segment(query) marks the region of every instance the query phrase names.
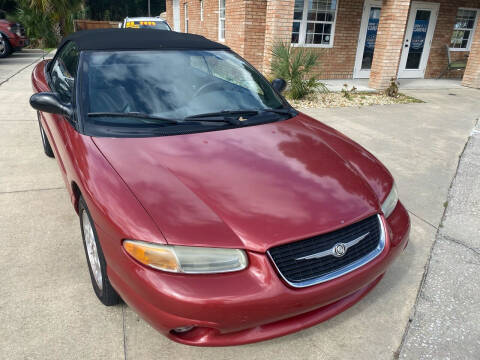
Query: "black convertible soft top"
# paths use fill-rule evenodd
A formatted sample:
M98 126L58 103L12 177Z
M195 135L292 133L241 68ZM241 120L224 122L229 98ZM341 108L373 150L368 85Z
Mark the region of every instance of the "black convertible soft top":
M168 49L200 49L204 50L215 49L230 49L222 44L211 41L202 36L171 31L151 29L139 29L125 28L117 29L113 28L111 29L105 29L87 30L76 32L64 38L60 47L69 41L75 42L79 50L145 50Z

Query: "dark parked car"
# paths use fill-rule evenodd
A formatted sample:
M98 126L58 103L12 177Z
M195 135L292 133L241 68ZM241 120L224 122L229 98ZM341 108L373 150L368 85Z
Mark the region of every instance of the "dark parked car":
M12 22L4 19L0 19L0 58L9 56L12 52L21 50L21 49L29 44L29 41L26 36L24 27L21 24Z
M29 103L37 110L44 151L57 160L80 222L88 266L96 296L106 305L116 304L120 297L162 333L183 344L209 346L243 344L277 337L312 326L335 315L356 303L378 283L389 266L407 245L410 225L408 213L399 201L392 176L373 155L337 131L293 109L280 95L286 83L278 78L271 84L249 64L224 45L210 41L200 36L167 31L139 29L105 29L75 33L64 40L53 59L40 62L32 73L34 92Z

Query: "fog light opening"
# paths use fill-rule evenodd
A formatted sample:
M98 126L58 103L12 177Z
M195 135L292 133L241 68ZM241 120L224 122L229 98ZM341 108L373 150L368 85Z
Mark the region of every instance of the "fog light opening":
M176 334L180 334L185 333L193 329L194 327L195 326L192 325L188 326L178 327L171 330L172 333Z

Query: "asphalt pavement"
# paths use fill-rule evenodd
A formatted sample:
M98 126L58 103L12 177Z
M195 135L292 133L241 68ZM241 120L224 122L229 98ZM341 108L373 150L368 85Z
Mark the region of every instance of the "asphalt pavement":
M32 64L42 53L26 52L0 61L0 79L10 79L0 86L0 258L0 359L265 359L391 359L399 357L409 359L477 359L480 352L479 285L479 265L480 139L473 129L480 114L480 91L467 88L412 90L407 93L421 99L426 103L355 108L315 109L306 112L343 132L370 150L390 169L396 180L401 199L411 214L412 225L410 243L403 255L394 263L377 287L356 305L328 321L306 330L270 341L237 347L215 348L197 348L177 344L160 335L124 304L107 308L100 304L92 290L81 239L78 219L73 209L55 160L47 158L43 153L35 111L29 107Z

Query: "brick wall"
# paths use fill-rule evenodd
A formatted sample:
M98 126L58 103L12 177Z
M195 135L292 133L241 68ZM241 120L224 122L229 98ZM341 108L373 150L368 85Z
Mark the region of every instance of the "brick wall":
M271 60L271 47L276 40L290 41L294 0L226 0L226 44L266 74L269 72ZM319 64L315 70L317 76L323 79L342 78L352 78L354 68L364 0L338 0L338 7L333 48L313 48L319 55ZM376 47L376 53L372 67L371 85L381 88L387 85L391 77L396 77L403 44L404 32L409 12L410 0L384 0ZM445 47L450 41L458 7L480 7L480 0L436 0L441 4L425 77L430 78L438 77L447 65L447 55ZM218 41L218 0L204 0L204 21L200 21L200 0L180 0L181 27L184 31L184 3L188 2L189 12L189 32L203 35L212 40ZM172 0L166 0L167 8L167 20L173 28ZM463 58L469 52L452 52L453 59ZM462 72L451 71L449 77L462 77Z
M403 46L404 35L410 6L410 0L384 0L382 7L378 29L372 66L369 85L373 88L380 89L388 88L391 78L396 78L398 70L401 53Z
M458 0L454 1L448 0L438 0L434 2L440 3L440 7L435 31L430 52L430 56L425 74L425 78L437 78L445 69L448 63L447 51L445 45L450 44L452 34L457 12L459 7L474 8L480 8L480 1L476 0ZM467 51L456 51L451 53L453 61L463 59L470 53ZM463 75L463 71L451 71L445 76L452 78L461 78Z
M265 20L266 0L226 0L225 43L240 55L244 57L256 67L261 67L263 59L263 53L265 33ZM180 25L181 31L185 31L184 26L184 4L188 3L189 32L202 35L214 41L219 41L218 34L218 30L219 20L218 16L219 0L203 0L203 5L204 9L202 22L200 15L200 0L180 0ZM173 0L167 0L167 20L173 29Z
M472 45L471 51L467 66L463 80L462 85L475 88L480 88L480 26L477 26L473 40Z
M244 29L248 43L244 50L242 56L246 59L259 70L263 71L264 50L266 26L266 18L267 0L245 0L245 27Z
M200 20L200 0L191 0L185 1L179 0L180 14L180 31L185 31L184 26L184 4L188 2L189 28L189 32L202 35L214 41L218 41L218 0L204 0L204 8L203 21ZM173 0L166 0L166 5L167 21L172 28L174 28L173 13Z
M173 1L171 0L166 0L166 20L172 29L174 28L173 15Z
M245 48L248 44L246 37L245 28L245 12L246 2L244 1L226 0L226 5L225 10L226 14L225 31L225 42L229 47L243 57Z
M245 58L264 73L268 73L270 68L271 54L271 48L274 42L278 40L290 41L294 0L276 0L272 1L260 0L226 0L226 44ZM330 48L312 48L319 54L319 65L314 69L319 78L339 78L343 79L352 78L364 1L360 0L339 0L336 25L334 46ZM188 0L189 6L189 21L190 32L203 35L218 42L218 0L204 0L204 22L200 24L199 17L199 0ZM173 28L172 0L167 0L167 20ZM183 2L180 0L181 26L183 32ZM211 17L206 20L207 12Z
M356 54L358 38L363 10L364 0L338 0L338 6L333 48L310 48L319 55L318 64L314 70L316 75L320 78L325 79L341 79L352 78ZM285 40L289 42L291 38L291 31L293 15L293 9L294 1L290 0L269 1L267 7L267 24L264 59L264 66L263 70L266 74L270 68L271 46L277 40ZM280 25L278 22L280 18Z
M285 41L289 42L291 38L292 23L294 6L294 0L267 0L266 11L265 36L263 60L263 68L259 69L265 74L270 73L271 55L272 47L276 41Z
M338 5L337 18L335 27L334 44L333 48L315 48L319 55L319 65L316 69L318 76L323 79L343 79L352 78L354 68L362 16L364 1L360 0L346 1L348 0L339 0Z

